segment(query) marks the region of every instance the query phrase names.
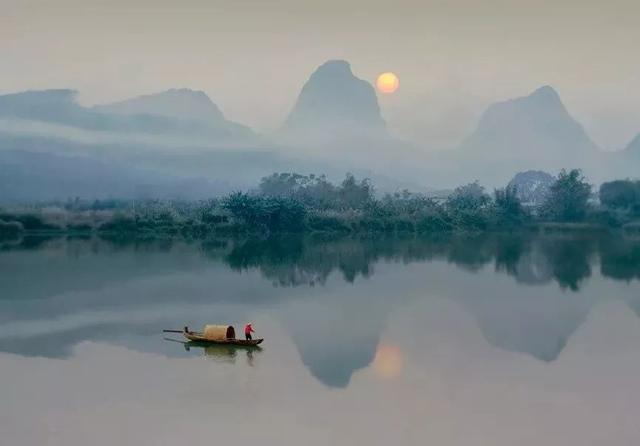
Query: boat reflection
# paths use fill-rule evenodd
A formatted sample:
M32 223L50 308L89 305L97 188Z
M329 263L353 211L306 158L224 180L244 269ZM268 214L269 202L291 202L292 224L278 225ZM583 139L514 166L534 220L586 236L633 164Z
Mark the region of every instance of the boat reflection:
M253 368L256 354L262 353L262 348L258 346L226 345L194 341L184 341L168 338L164 338L164 340L182 344L185 351L190 352L202 352L204 357L213 360L217 362L235 364L238 356L244 354L248 365Z

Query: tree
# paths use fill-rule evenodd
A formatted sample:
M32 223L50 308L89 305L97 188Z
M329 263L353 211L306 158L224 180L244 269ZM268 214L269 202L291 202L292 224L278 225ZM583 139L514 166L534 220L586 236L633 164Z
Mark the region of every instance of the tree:
M573 222L583 220L589 208L589 200L592 194L592 187L586 180L580 169L574 169L568 172L564 168L560 173L555 183L551 186L549 194L542 208L542 215L552 220L564 222Z
M463 186L457 187L451 195L447 199L447 207L454 211L459 210L457 211L463 210L467 211L472 210L477 210L487 205L490 201L490 197L485 192L484 188L476 181Z
M640 182L635 182L628 180L618 180L614 181L608 182L602 184L599 190L599 195L600 201L603 205L613 209L628 209L639 203L640 203Z
M436 208L437 204L432 198L420 193L412 193L406 189L392 194L385 194L379 202L376 202L382 210L382 215L401 215L414 216L424 211L430 211ZM372 205L370 208L374 208Z
M303 229L306 215L306 209L302 203L292 198L284 198L276 197L264 199L261 208L264 211L260 218L261 223L270 231L296 232Z
M310 178L296 173L275 173L261 179L259 187L260 194L268 196L287 196L291 197L297 194L302 189L306 187L309 182Z
M326 175L321 175L317 176L312 174L308 176L308 180L305 184L304 187L300 189L298 196L300 200L308 206L314 207L320 209L328 209L336 206L338 200L336 187L326 179Z
M5 238L13 238L17 236L24 231L24 226L19 222L15 221L11 221L7 222L0 219L0 239Z
M339 200L335 186L326 180L325 174L317 176L312 174L308 176L302 175L295 173L275 173L261 179L259 187L259 194L268 197L281 197L294 198L308 206L323 209L327 209L336 206Z
M262 200L258 197L241 192L233 192L222 201L222 207L230 212L232 216L246 225L251 226L258 225L260 222L260 216L265 212L262 208Z
M482 230L486 229L488 223L487 214L487 206L491 201L489 195L486 194L483 187L477 182L472 183L456 188L452 194L447 198L446 205L446 209L454 226L462 229L475 230Z
M517 191L516 186L508 186L503 189L497 189L494 191L493 214L496 219L496 224L501 225L514 225L521 224L527 215L517 195Z
M353 209L362 209L373 200L374 189L369 179L366 178L358 182L352 174L347 174L345 178L342 182L338 191L339 196L342 203L343 207Z

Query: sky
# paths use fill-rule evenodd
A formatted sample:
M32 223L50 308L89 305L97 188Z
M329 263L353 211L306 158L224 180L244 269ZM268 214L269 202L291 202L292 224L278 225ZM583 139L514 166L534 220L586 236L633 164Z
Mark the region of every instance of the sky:
M593 139L605 149L622 149L640 130L640 60L637 56L639 2L632 0L483 0L421 0L417 1L341 0L308 1L290 0L187 0L180 2L169 0L0 0L0 94L30 89L67 88L79 90L82 104L95 104L182 86L205 91L229 118L269 133L284 121L302 85L317 66L329 59L347 59L356 75L373 83L380 72L393 71L400 77L400 90L380 98L383 115L397 136L419 141L435 149L454 145L473 129L478 116L491 102L525 95L543 85L554 85L572 114L584 125Z

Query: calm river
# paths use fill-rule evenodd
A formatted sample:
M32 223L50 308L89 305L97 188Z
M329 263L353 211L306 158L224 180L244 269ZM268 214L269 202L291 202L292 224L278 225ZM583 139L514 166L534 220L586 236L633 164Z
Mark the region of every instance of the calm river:
M8 445L304 445L337 445L636 446L640 442L640 240L616 235L493 236L429 238L282 238L274 240L135 241L71 238L32 238L0 243L0 443ZM206 323L234 324L238 335L249 320L265 342L260 350L188 347L178 335L164 335L161 329L200 328Z

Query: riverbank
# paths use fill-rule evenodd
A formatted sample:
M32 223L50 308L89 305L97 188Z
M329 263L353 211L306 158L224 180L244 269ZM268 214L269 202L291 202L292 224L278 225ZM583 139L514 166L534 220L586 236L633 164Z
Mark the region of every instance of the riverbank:
M219 222L181 221L172 219L156 220L134 216L118 215L106 220L80 223L74 222L49 221L39 215L28 214L11 216L8 220L0 220L0 240L9 240L29 236L60 236L83 237L99 236L108 238L205 240L220 237L250 237L257 236L263 238L282 235L306 235L351 236L384 235L423 236L443 234L523 233L540 234L602 233L607 232L640 235L640 221L617 226L591 222L574 223L570 222L529 221L521 225L473 227L457 227L450 225L433 225L431 221L412 221L404 219L386 219L376 220L368 217L356 218L352 216L345 218L334 217L321 219L313 217L302 227L294 231L266 231L261 227L252 227L220 218Z
M295 233L336 233L340 234L399 233L428 234L469 232L473 233L515 231L573 232L617 230L640 233L640 183L624 180L602 184L597 201L591 186L577 169L568 172L563 170L538 203L523 205L516 186L508 186L488 194L477 182L458 187L447 196L440 198L404 191L378 196L368 179L357 180L350 174L338 185L330 183L324 177L278 174L263 178L258 189L247 192L235 192L223 197L198 202L173 200L111 200L87 202L78 199L61 204L0 210L0 237L15 237L21 234L50 233L107 234L113 236L152 238L180 237L198 239L232 235L254 235L267 236Z

